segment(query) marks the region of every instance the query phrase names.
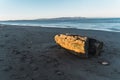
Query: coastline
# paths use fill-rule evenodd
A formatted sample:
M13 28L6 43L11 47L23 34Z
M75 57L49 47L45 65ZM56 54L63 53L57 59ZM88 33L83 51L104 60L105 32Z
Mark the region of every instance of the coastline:
M40 80L38 79L45 80L114 80L119 80L120 78L120 61L119 63L120 57L120 33L118 32L112 32L93 30L86 30L67 28L55 28L39 27L21 26L5 25L1 26L0 24L0 74L1 80ZM104 42L104 52L102 52L100 57L96 58L85 59L81 59L77 57L70 54L56 45L54 41L54 37L56 34L60 34L61 33L68 33L81 35L90 37L95 38L99 40ZM105 60L110 62L110 65L106 66L104 66L98 63L99 60Z

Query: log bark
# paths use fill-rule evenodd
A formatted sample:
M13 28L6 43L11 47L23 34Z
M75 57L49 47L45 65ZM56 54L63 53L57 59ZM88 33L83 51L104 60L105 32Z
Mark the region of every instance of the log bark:
M56 43L63 48L74 54L78 56L84 57L97 56L99 55L101 50L103 46L103 43L95 39L90 38L83 36L77 35L73 35L59 34L60 35L56 35L54 38Z

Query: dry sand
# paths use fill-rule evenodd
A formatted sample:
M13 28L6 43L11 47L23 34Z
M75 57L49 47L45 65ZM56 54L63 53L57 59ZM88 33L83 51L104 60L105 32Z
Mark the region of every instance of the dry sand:
M53 28L49 28L21 26L10 26L0 25L0 80L120 80L120 33L114 32L97 31L89 30L66 29ZM92 37L104 42L104 50L101 55L101 56L94 58L86 59L82 59L71 54L70 54L66 51L55 44L54 40L54 36L59 33L70 33L82 35ZM110 61L110 65L106 66L100 64L99 61L101 60Z

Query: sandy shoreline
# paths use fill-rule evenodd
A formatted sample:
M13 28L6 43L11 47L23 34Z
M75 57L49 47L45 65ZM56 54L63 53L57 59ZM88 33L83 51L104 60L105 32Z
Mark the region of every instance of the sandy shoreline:
M120 33L114 32L97 31L91 30L85 30L69 29L49 28L36 27L18 26L9 26L5 25L7 26L0 26L0 80L119 80L120 78L120 50ZM101 55L101 56L97 58L85 59L81 59L75 56L71 55L67 52L56 45L53 38L57 33L70 33L82 35L92 37L104 42L104 51ZM110 62L110 65L106 66L104 66L98 63L99 60L105 60Z

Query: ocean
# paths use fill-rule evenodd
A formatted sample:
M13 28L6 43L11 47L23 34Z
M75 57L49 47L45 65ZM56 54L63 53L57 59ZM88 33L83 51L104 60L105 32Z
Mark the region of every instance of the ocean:
M64 28L73 28L78 29L93 30L98 30L105 31L116 32L120 32L120 18L54 18L50 19L44 19L28 20L14 20L4 21L0 21L0 24L7 25L16 25L29 26L48 27Z

